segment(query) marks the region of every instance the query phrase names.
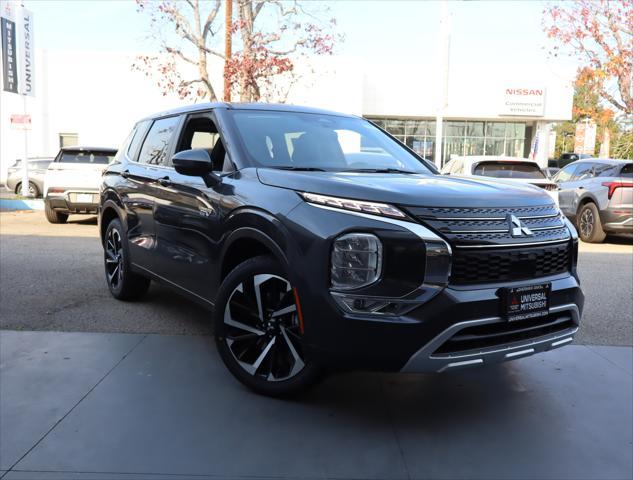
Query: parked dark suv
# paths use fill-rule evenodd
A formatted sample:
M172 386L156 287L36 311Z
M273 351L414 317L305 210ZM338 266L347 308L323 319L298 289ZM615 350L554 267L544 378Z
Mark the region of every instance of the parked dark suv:
M113 296L126 301L145 294L152 279L164 283L212 310L218 352L232 374L255 391L271 395L292 394L318 379L319 372L334 369L364 369L411 372L438 371L510 360L569 344L578 328L584 299L576 273L577 237L574 229L543 189L475 178L448 178L387 133L360 117L284 105L199 104L155 115L137 123L112 164L105 171L101 192L100 227L108 286Z

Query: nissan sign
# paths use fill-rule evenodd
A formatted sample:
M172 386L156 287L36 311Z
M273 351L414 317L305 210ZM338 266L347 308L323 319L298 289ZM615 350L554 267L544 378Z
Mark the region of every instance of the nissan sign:
M545 88L541 87L533 87L518 86L504 88L503 103L500 115L515 116L543 116L545 111Z

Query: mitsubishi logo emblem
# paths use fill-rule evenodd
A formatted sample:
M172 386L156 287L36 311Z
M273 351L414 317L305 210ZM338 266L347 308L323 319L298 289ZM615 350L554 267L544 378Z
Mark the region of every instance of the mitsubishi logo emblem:
M526 226L514 215L508 214L506 218L509 225L509 232L512 237L532 236L533 232Z

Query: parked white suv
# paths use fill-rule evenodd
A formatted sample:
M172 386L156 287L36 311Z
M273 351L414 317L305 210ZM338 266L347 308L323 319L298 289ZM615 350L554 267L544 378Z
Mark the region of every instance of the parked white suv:
M108 148L80 147L63 147L47 169L44 181L45 214L48 221L52 223L65 223L69 214L93 214L97 213L99 202L99 187L101 183L102 172L113 159L116 153L116 149Z
M544 189L558 204L558 187L556 183L548 178L536 161L520 157L500 156L460 156L452 158L442 169L440 173L448 175L471 176L483 176L521 184L528 184Z

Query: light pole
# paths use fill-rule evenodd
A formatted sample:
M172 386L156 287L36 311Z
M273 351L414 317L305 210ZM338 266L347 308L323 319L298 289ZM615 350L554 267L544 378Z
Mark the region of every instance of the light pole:
M438 79L440 93L438 96L438 101L436 117L436 131L434 161L437 168L440 169L442 164L443 120L444 112L448 102L448 89L449 73L451 21L447 0L442 1L442 16L440 24L440 39L438 53L439 74Z
M224 76L224 90L223 97L225 102L231 102L231 83L228 70L228 64L231 58L232 54L232 0L225 0L225 53Z

